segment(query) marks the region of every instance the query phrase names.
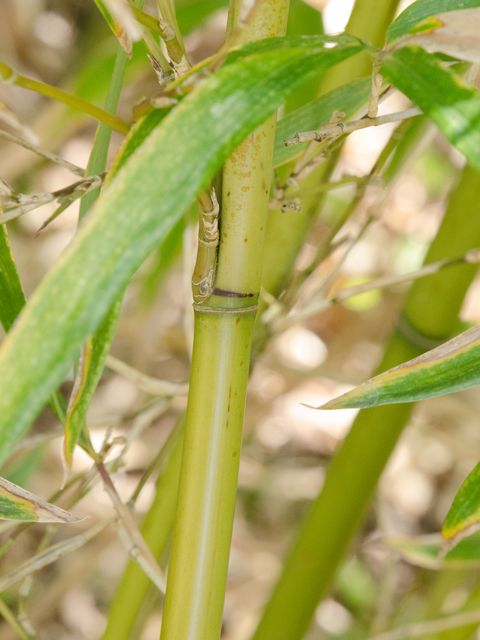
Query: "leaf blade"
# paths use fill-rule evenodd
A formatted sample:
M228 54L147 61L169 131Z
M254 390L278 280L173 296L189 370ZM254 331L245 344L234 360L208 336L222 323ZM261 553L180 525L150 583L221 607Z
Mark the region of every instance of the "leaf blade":
M421 22L440 13L444 13L463 9L480 7L480 0L417 0L403 11L392 23L388 29L386 36L387 42L391 43L408 34Z
M477 531L480 527L480 462L466 478L456 495L449 511L445 519L442 530L442 548L445 553L463 539Z
M435 56L427 53L419 47L408 46L397 50L386 56L382 63L382 73L387 80L393 84L416 104L431 118L447 138L467 159L474 168L480 171L480 91L465 84L462 79L442 67Z
M32 493L3 478L0 478L0 519L4 519L20 521L33 521L45 523L70 523L79 521L79 518L68 512L46 501Z
M319 408L326 409L351 408L366 408L387 404L416 401L462 390L480 383L480 326L479 324L442 345L418 357L377 376Z

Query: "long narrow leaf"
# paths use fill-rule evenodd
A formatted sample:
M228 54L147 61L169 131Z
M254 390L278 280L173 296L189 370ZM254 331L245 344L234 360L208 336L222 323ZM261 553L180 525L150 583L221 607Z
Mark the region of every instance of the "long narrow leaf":
M478 464L468 476L460 488L445 519L442 531L443 543L442 547L444 552L449 550L465 537L469 536L480 528L480 464Z
M9 240L7 230L5 225L0 225L0 321L6 331L8 331L21 310L25 303L25 298L21 283L18 275Z
M318 408L331 409L359 407L364 408L386 404L416 401L461 390L480 383L480 324L442 345L418 357L375 377L349 392Z
M426 19L441 13L478 7L480 6L480 0L417 0L403 11L391 25L387 31L387 42L391 43L400 38L414 32L416 27Z
M48 523L68 523L80 520L68 512L50 503L1 477L0 479L0 519L16 520L21 521L34 521Z
M72 466L74 449L79 440L85 425L87 413L91 399L101 377L106 359L115 334L121 310L124 293L123 290L119 295L94 333L88 340L83 350L68 407L65 425L64 455L66 464L69 468ZM128 135L118 152L105 182L105 188L113 177L133 153L160 122L169 113L170 109L156 109L139 119ZM109 136L101 141L106 148L100 150L99 158L93 157L97 169L102 169L102 160L106 163L106 154L101 152L108 150ZM96 142L99 138L101 124L97 133ZM94 164L92 157L88 165ZM171 240L170 234L166 238Z
M172 228L193 198L245 136L274 112L296 86L323 68L328 68L364 49L366 45L354 39L330 48L324 48L325 38L311 37L309 47L305 46L264 52L227 65L208 79L175 109L132 156L99 199L90 216L69 248L37 289L27 309L2 346L0 357L0 461L5 460L49 395L69 369L74 355L87 336L91 335L117 296L149 253Z
M467 159L474 168L480 171L480 91L465 84L462 79L442 67L435 56L427 53L419 47L404 47L386 56L382 64L382 75L406 95L430 117L448 139Z

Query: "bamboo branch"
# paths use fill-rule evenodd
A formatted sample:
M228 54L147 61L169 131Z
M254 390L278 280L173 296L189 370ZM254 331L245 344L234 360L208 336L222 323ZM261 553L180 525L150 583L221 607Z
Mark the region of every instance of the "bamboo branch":
M182 37L179 30L174 8L171 0L157 0L157 2L162 19L160 25L165 35L163 37L167 51L172 61L176 73L179 78L190 70L191 65L188 59Z
M384 632L370 637L368 640L402 640L408 638L414 638L424 636L428 636L449 630L480 623L480 609L470 611L466 611L446 617L434 620L430 620L408 624L402 627Z
M11 610L1 597L0 600L0 614L22 640L31 640L31 636L21 624L17 619Z
M417 280L434 274L446 268L463 264L480 264L480 248L468 251L464 256L451 259L444 259L427 265L415 271L401 274L386 276L358 285L344 289L331 298L315 299L309 299L300 309L296 310L285 316L275 318L272 323L272 329L276 332L280 332L301 321L313 316L335 304L341 303L350 298L375 290Z
M119 520L119 535L130 556L142 569L162 593L165 593L166 583L165 578L161 570L151 552L137 528L127 508L121 501L110 477L102 462L97 462L97 468L104 483L105 490L111 499Z
M284 141L286 147L309 141L321 142L338 137L345 134L372 126L377 126L389 123L398 122L422 114L422 112L419 108L415 107L404 111L375 117L367 117L357 120L347 122L333 123L327 123L323 125L318 130L301 133L295 133L294 138Z
M143 391L152 395L169 397L178 396L186 396L188 393L188 383L179 384L161 380L144 374L120 360L110 355L106 358L106 366L121 375L135 382L139 387Z
M75 183L54 192L49 192L29 195L23 194L12 194L5 203L8 208L6 212L0 215L0 224L2 224L19 217L35 209L58 199L61 204L68 202L69 205L76 199L97 188L102 184L105 174L89 176ZM52 219L51 217L42 228Z
M8 133L0 129L0 137L8 141L19 145L29 150L46 159L59 165L77 175L83 178L84 176L85 170L71 163L54 153L44 149L23 139Z

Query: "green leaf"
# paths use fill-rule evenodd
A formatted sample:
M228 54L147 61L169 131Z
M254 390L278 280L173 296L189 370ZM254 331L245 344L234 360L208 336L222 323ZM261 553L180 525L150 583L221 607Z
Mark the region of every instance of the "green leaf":
M87 413L91 399L101 377L104 367L115 333L121 311L124 292L122 291L94 333L87 341L82 353L67 411L65 426L64 454L66 465L71 468L73 460L73 452L85 426ZM151 132L170 112L171 108L154 110L139 119L126 138L116 155L105 182L105 189L113 177ZM172 241L171 233L165 237L165 242ZM108 148L109 137L105 142ZM101 164L96 168L102 168ZM175 225L174 230L179 226Z
M428 18L435 16L440 13L449 12L463 9L480 7L480 0L418 0L404 10L391 25L387 31L387 42L391 43L402 37L414 32L417 26Z
M365 408L386 404L416 401L465 389L480 383L480 326L479 324L442 345L371 379L347 393L318 408L325 409L354 408Z
M319 128L324 122L328 122L335 110L344 111L347 120L352 118L369 100L371 87L371 78L362 78L346 84L310 102L285 116L277 123L273 163L274 167L284 164L299 154L304 152L309 143L305 143L288 147L283 146L284 141L293 137L296 132L309 131Z
M92 334L115 299L150 252L178 221L190 202L246 135L275 111L296 86L322 69L330 67L364 49L366 45L353 38L329 48L324 47L325 37L312 37L293 48L279 47L273 38L272 48L226 65L199 86L152 133L121 169L108 188L102 194L74 240L39 286L25 311L3 344L0 354L0 462L6 459L52 391L68 371L76 353L87 337Z
M475 532L480 528L480 462L468 476L460 488L445 519L442 531L443 542L442 547L444 551L450 549L461 540Z
M435 56L427 53L419 47L406 47L395 51L384 58L381 71L386 80L393 84L417 105L431 118L447 138L466 158L473 167L480 171L480 91L467 85L461 78L442 67Z
M73 452L85 425L87 412L91 399L101 377L104 367L115 333L122 306L123 296L123 291L113 305L91 338L89 338L83 350L68 407L65 426L64 454L67 465L71 469L73 458Z
M15 264L8 236L6 225L0 225L0 321L6 332L9 330L25 303L25 297Z
M0 478L0 519L16 520L21 521L32 521L50 523L67 523L79 521L79 518L64 510L56 506L51 504L3 478Z
M475 534L461 541L456 547L452 549L442 558L441 554L442 546L442 536L437 534L414 537L404 537L388 536L384 541L396 549L406 561L414 565L429 569L475 569L480 568L480 534Z

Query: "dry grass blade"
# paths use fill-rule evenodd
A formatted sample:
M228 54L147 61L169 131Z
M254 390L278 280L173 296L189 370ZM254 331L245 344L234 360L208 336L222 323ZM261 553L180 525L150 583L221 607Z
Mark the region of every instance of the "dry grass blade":
M136 561L143 570L162 593L165 593L166 585L166 580L161 570L151 552L137 528L127 508L120 499L112 481L102 462L96 464L103 481L105 489L111 499L119 519L119 535L122 542L125 546L131 558Z
M71 163L52 152L46 150L21 138L8 133L0 129L0 137L8 141L19 145L37 154L38 155L67 169L73 173L83 178L86 170Z
M0 592L4 591L34 572L54 562L60 558L80 548L114 521L115 517L111 517L99 523L84 533L54 545L43 552L31 558L19 567L11 571L0 577Z

